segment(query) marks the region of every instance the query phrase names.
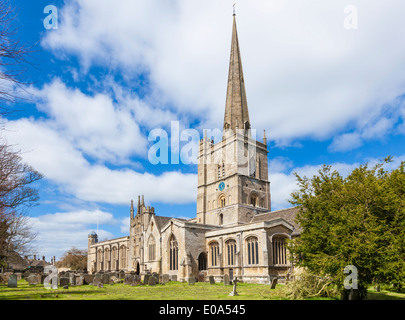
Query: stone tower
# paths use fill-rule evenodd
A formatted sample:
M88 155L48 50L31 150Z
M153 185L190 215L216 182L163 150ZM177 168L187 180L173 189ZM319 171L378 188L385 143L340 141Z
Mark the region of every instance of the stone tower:
M227 90L222 140L214 144L213 140L205 134L199 145L198 170L197 219L197 223L228 226L249 223L255 214L270 211L270 183L268 179L268 168L266 139L262 142L256 141L256 131L251 129L238 37L236 25L236 18L234 14Z

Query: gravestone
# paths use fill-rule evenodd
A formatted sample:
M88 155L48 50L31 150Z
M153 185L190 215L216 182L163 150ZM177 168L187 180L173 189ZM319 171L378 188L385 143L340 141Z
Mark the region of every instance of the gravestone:
M170 280L170 278L168 274L164 274L160 276L160 282L163 284L165 284L169 282Z
M110 275L106 273L107 274L103 274L102 279L103 284L109 284L110 282Z
M96 275L93 280L93 285L95 286L99 286L100 284L104 284L103 283L102 275Z
M195 276L193 274L189 274L188 280L188 284L191 285L195 285Z
M225 274L223 280L224 285L230 285L230 281L229 276L228 274Z
M66 277L61 277L59 280L59 284L61 287L66 286L68 286L70 282L70 278L65 276Z
M148 284L149 282L150 275L149 274L145 274L144 277L144 282L143 280L144 284Z
M215 284L215 280L213 276L209 276L210 285L211 284Z
M88 284L88 285L92 283L93 283L94 278L95 276L91 274L85 274L84 277L84 284Z
M275 289L276 286L278 281L278 280L277 276L276 278L273 278L271 284L271 289Z
M8 281L8 287L11 288L16 288L17 286L17 276L15 274L11 274L10 276L9 274Z
M205 282L205 274L203 273L199 273L198 276L198 282Z
M125 279L125 272L123 271L121 271L117 274L119 274L119 279Z
M76 275L75 278L75 285L78 286L82 286L84 283L84 275Z
M171 275L170 278L171 281L177 281L177 275Z
M150 277L149 277L148 281L148 285L151 286L155 286L156 284L156 277L152 276Z
M37 274L31 274L27 279L28 283L31 285L37 285L39 284L41 280L40 281L40 276Z
M98 288L104 288L104 284L101 282L100 281L97 285Z
M27 279L30 275L30 271L26 270L22 275L23 279L27 280Z
M138 286L142 284L141 281L141 277L138 275L134 275L133 277L133 281L132 286Z
M233 296L239 295L238 294L236 290L237 284L237 282L238 284L237 276L233 282L233 291L228 295Z
M75 274L71 273L69 273L69 283L71 286L75 286L75 279L76 281L75 277Z
M130 274L126 274L124 278L124 283L125 285L129 285L133 284L134 280L134 276Z

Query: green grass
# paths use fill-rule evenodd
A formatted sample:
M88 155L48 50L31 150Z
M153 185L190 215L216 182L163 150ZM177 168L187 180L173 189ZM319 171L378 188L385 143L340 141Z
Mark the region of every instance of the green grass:
M5 285L0 285L0 300L278 300L283 299L284 285L277 285L276 289L272 290L269 285L239 283L237 288L238 296L230 296L229 294L232 290L232 286L225 286L221 284L210 285L209 283L197 283L193 286L186 283L174 282L170 282L165 285L147 286L135 286L125 285L121 283L112 285L104 285L104 289L89 285L65 288L60 287L57 290L47 289L42 285L30 285L24 280L19 280L17 288L9 288ZM383 291L379 293L370 291L369 299L401 299L405 300L405 294L398 294L386 291Z

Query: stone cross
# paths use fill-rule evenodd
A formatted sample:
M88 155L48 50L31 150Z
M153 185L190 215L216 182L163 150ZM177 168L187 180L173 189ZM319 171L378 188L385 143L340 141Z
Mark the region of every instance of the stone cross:
M233 291L228 295L233 296L239 295L238 294L236 290L237 284L238 282L237 277L236 277L233 282Z

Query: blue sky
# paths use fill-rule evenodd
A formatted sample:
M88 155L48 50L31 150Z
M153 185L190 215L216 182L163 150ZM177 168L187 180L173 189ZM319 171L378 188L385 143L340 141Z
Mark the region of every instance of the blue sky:
M178 121L181 130L191 128L202 134L202 129L222 128L232 27L232 1L156 0L109 0L33 1L15 0L12 4L18 8L18 35L23 42L38 43L30 60L33 64L26 73L29 83L21 93L22 99L9 106L20 111L1 119L4 126L3 138L23 151L24 160L46 176L38 185L41 198L37 207L30 211L33 228L38 231L38 254L58 258L70 247L86 248L88 234L98 227L100 240L128 235L129 203L143 193L147 205L154 206L158 215L187 218L195 217L197 166L192 164L151 164L147 155L154 142L147 139L154 129L164 129L171 138L171 121ZM294 171L310 176L324 164L332 165L343 174L365 162L373 163L389 155L395 156L393 166L405 159L405 103L405 23L402 16L405 6L402 1L351 1L245 0L237 3L237 23L251 122L260 142L266 129L269 152L269 172L273 210L289 207L288 199L295 186ZM43 22L47 15L42 12L48 4L58 8L58 29L45 29Z

